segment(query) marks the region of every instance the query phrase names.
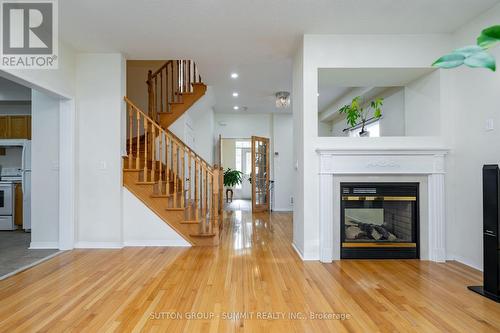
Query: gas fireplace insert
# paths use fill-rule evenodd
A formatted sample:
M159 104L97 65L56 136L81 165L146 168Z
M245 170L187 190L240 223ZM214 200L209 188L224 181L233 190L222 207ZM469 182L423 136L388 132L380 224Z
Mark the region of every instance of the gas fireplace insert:
M341 258L346 259L419 259L419 183L394 183L341 183Z

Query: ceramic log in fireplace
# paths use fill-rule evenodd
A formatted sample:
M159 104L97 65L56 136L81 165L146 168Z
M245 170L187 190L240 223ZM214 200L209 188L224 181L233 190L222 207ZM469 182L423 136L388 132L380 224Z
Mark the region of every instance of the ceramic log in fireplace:
M418 238L419 232L418 199L419 183L341 183L341 258L346 259L419 259L419 242Z

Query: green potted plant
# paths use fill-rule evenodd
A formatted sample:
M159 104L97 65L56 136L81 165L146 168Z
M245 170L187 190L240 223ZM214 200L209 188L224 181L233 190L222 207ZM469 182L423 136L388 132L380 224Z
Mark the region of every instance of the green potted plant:
M470 45L457 49L452 52L441 57L431 65L435 67L447 69L454 68L464 65L473 68L486 68L496 72L496 60L492 54L487 51L492 48L500 44L500 24L483 29L476 41L476 45Z
M234 170L229 168L224 171L223 183L226 188L226 202L229 202L229 193L230 195L230 201L232 201L233 197L233 191L232 187L233 187L242 183L243 178L243 173L237 170Z
M369 132L364 129L368 120L381 118L382 112L381 108L383 104L383 98L377 98L371 101L369 107L363 109L364 102L361 96L356 96L350 104L345 105L339 109L339 113L346 115L347 124L352 128L360 124L362 125L361 127L360 136L369 136ZM369 117L371 113L370 110L373 110L373 115L370 119Z

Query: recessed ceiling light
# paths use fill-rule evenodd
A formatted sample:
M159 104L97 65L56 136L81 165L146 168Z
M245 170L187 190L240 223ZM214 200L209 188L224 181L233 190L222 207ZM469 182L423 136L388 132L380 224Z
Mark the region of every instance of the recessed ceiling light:
M239 95L239 93L237 92L233 92L232 95L234 97L238 97Z
M235 79L239 77L238 73L232 73L231 76L231 78Z
M239 110L239 106L233 106L234 111L235 110Z

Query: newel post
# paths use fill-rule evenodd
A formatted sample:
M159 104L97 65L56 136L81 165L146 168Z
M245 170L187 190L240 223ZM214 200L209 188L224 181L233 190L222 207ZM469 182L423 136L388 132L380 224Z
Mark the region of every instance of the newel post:
M153 117L154 99L153 83L152 76L152 72L150 69L148 72L148 78L146 84L147 82L148 88L148 114L152 119L157 120Z
M214 165L213 171L212 188L213 195L212 193L213 215L213 220L216 221L217 228L219 224L219 222L220 202L220 189L219 187L220 183L219 178L220 180L220 168L216 165Z

